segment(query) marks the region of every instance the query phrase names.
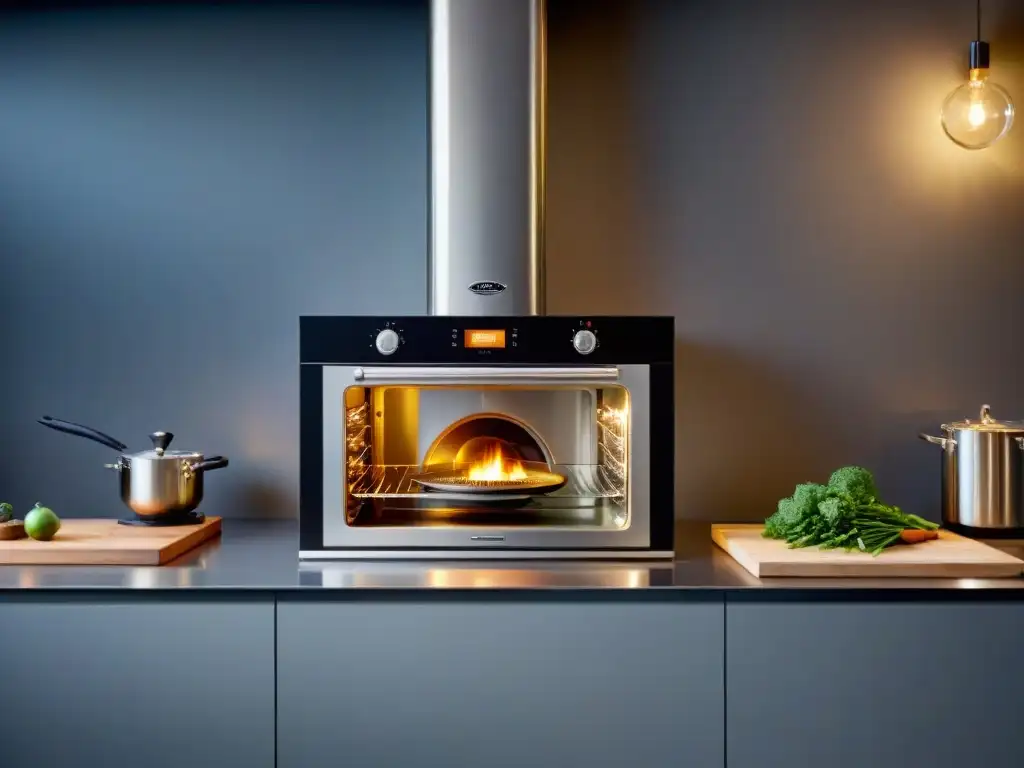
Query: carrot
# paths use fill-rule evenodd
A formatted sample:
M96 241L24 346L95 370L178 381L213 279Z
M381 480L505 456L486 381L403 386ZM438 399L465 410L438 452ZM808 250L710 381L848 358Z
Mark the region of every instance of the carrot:
M934 530L925 530L909 528L903 530L900 535L900 538L903 543L912 544L938 538L938 531Z

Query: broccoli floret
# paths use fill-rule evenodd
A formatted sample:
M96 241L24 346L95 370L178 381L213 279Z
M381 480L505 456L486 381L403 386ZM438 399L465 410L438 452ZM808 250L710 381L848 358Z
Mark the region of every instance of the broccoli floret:
M856 466L847 466L834 471L828 482L827 489L829 496L846 496L859 503L870 503L880 497L872 474L866 469Z
M801 512L790 496L779 501L776 512L765 521L764 536L768 538L784 538L792 527L797 524L801 517Z
M818 510L826 523L834 529L838 529L846 521L851 520L855 509L849 505L845 499L837 496L831 496L818 503Z
M827 487L817 483L804 483L796 486L792 499L799 506L806 509L808 513L812 513L816 508L818 503L825 498Z
M825 498L826 487L816 483L805 483L797 486L793 495L779 501L776 513L766 520L764 535L769 538L788 539L790 535L803 525L814 520L817 510L818 503Z

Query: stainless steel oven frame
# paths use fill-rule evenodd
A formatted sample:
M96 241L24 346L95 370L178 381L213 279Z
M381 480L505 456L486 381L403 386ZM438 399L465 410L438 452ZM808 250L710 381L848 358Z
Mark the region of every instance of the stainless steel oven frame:
M300 555L301 559L534 559L647 559L671 557L674 513L672 371L673 324L671 318L571 318L546 316L523 318L369 318L303 317L300 326L301 432ZM629 402L628 438L629 454L625 499L629 522L622 528L560 526L496 527L471 526L354 526L346 521L345 439L341 422L346 389L359 386L460 387L557 387L587 390L612 386L627 390ZM462 328L509 327L515 335L516 347L503 350L465 350L460 342ZM600 335L599 347L583 355L573 347L571 330L587 327ZM398 351L385 356L377 348L376 337L389 328L399 336Z

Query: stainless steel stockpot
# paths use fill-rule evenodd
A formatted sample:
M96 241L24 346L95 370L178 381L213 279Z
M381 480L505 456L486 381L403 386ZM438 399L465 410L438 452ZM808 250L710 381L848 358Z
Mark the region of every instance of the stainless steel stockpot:
M969 419L942 425L943 438L921 433L920 438L942 447L942 518L946 525L980 535L1012 534L1024 531L1024 500L1022 478L1024 471L1024 421L1004 421L993 418L989 405L983 405L978 420Z

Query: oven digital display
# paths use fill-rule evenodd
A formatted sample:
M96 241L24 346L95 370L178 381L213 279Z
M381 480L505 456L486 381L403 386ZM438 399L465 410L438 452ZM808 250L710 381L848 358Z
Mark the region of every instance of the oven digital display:
M465 347L472 349L488 349L505 348L506 344L506 334L505 330L465 330Z

